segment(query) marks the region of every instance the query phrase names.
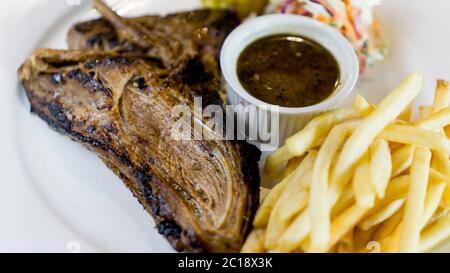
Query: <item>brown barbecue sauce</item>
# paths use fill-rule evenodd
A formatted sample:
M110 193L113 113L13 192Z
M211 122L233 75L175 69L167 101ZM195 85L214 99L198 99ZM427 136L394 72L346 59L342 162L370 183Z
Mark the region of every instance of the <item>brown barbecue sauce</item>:
M240 55L237 65L237 72L239 80L248 93L260 100L273 105L288 107L307 107L322 102L332 94L339 82L340 73L338 63L329 51L314 41L303 37L285 34L265 37L250 44Z

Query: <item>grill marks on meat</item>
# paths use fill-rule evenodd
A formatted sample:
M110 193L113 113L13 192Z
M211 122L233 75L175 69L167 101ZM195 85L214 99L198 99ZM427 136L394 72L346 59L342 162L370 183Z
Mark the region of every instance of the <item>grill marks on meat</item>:
M181 82L189 84L196 95L209 94L203 99L204 103L219 104L225 96L220 86L220 70L218 60L220 48L226 36L237 24L237 20L232 13L218 10L196 10L168 15L164 17L156 16L145 16L134 18L123 18L119 16L99 1L94 1L96 9L103 15L102 19L79 23L75 25L69 30L67 38L69 49L76 50L90 50L114 52L118 54L138 57L161 69L161 74L165 73L169 78L176 78ZM171 47L177 47L179 50L172 50ZM129 33L134 33L132 38Z
M202 95L204 101L223 104L219 92L218 66L215 57L227 30L220 30L214 41L206 40L192 47L192 55L182 53L178 58L145 50L146 45L150 48L153 44L141 44L117 32L118 24L102 19L76 25L71 31L68 40L72 48L84 49L71 51L43 49L36 50L19 70L19 76L25 88L33 111L58 131L81 143L100 156L107 166L119 176L157 223L159 232L166 237L177 250L217 252L238 251L249 228L258 202L259 174L257 163L260 154L256 148L243 142L203 140L173 140L170 129L177 119L170 114L174 105L185 104L193 109L193 95ZM209 10L164 17L144 17L133 19L120 19L151 26L170 25L173 20L182 20L186 29L195 28L208 18ZM152 34L167 31L168 39L172 39L171 35L179 35L181 40L188 39L168 29L150 30ZM140 49L123 54L129 44L138 45ZM92 37L100 37L101 42L92 43ZM160 60L160 63L149 60L148 56ZM213 25L208 20L206 26ZM199 17L191 16L199 13Z
M94 7L102 14L103 19L96 20L77 24L70 29L67 40L70 49L98 49L104 51L113 50L119 53L137 54L158 62L164 67L175 71L192 58L199 55L202 63L206 66L207 71L217 77L219 69L216 59L222 42L227 34L236 26L237 20L231 13L217 10L198 10L174 14L163 17L157 16L145 16L134 18L124 18L119 16L100 1L94 1Z

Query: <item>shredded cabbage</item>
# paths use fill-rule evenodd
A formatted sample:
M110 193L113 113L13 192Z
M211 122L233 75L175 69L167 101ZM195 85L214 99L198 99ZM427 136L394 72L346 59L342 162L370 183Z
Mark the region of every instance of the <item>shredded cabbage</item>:
M373 11L376 6L380 4L380 0L271 0L266 8L265 13L288 13L311 17L321 22L329 25L339 30L351 43L355 49L359 58L361 72L364 72L367 66L385 58L387 46L385 41L380 35L377 21L373 17Z
M297 14L303 16L307 16L338 29L350 42L354 47L359 59L361 73L365 71L366 67L371 65L378 61L383 60L387 52L387 42L380 36L378 22L374 20L373 13L375 7L380 4L380 0L269 0L202 0L203 6L210 8L228 8L236 11L240 18L251 17L264 11L264 13L284 13Z

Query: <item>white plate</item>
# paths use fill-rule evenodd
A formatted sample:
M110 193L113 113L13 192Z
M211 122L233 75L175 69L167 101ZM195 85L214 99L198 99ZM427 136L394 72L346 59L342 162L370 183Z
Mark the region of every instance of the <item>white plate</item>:
M16 70L34 48L41 47L65 48L64 36L70 25L77 21L95 17L96 13L90 9L88 1L81 1L81 5L68 5L78 0L16 0L1 2L0 7L0 82L2 89L2 98L0 102L1 145L0 156L0 251L43 252L67 252L71 251L98 252L172 252L171 246L153 229L154 223L118 178L110 172L96 156L75 143L50 130L47 125L34 115L30 115L28 103L18 83ZM378 14L391 45L391 54L387 60L368 71L355 92L361 93L373 102L377 102L406 75L413 70L423 72L426 78L425 92L417 100L418 104L430 103L435 79L439 77L450 79L450 61L449 57L450 37L446 34L450 25L450 18L447 14L450 4L449 0L434 0L433 5L423 0L384 0ZM144 1L114 1L120 13L131 16L146 13L166 12L199 7L198 0L150 0ZM450 245L437 249L450 252Z

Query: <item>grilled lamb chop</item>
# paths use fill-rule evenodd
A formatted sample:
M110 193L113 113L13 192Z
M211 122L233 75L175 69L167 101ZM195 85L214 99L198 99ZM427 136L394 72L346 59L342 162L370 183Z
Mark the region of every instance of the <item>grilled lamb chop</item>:
M152 44L141 44L127 37L122 38L116 28L108 30L108 37L116 37L110 41L91 46L82 42L103 27L115 24L103 19L82 24L85 32L75 37L72 29L69 39L72 48L79 48L84 50L63 50L37 49L19 69L19 77L25 89L31 105L31 111L37 114L52 127L95 152L122 180L148 212L153 215L160 233L166 237L176 250L194 252L231 252L238 251L249 228L259 199L259 174L257 162L261 153L254 147L242 141L200 140L175 140L171 134L171 128L178 119L171 114L174 105L188 105L193 112L193 96L202 96L204 103L224 104L217 92L220 88L218 66L215 58L226 31L219 30L220 34L200 42L187 51L182 46L181 54L167 55L161 50L151 51ZM173 15L165 18L151 19L170 22L179 15ZM125 49L130 44L139 46L133 50ZM170 42L172 34L168 33L165 42ZM188 21L184 21L187 27L194 28ZM119 43L116 47L112 46L117 37ZM164 50L172 53L172 48ZM92 29L86 25L95 25Z
M180 104L193 106L193 93L189 85L160 77L160 69L139 58L121 56L110 53L53 50L43 49L36 51L20 69L19 74L31 104L31 109L58 131L83 144L100 156L105 162L125 183L142 204L155 217L159 232L166 236L176 250L220 252L239 250L258 202L259 178L258 167L259 151L254 147L242 142L210 140L174 140L171 134L171 126L178 120L170 114L172 107ZM211 95L208 91L203 97Z
M94 1L94 6L101 14L103 18L74 25L69 31L67 38L69 49L79 50L86 49L94 49L104 51L114 51L120 53L136 54L159 61L163 67L172 70L182 67L190 60L197 56L210 73L218 73L219 69L217 61L220 47L227 34L237 25L237 19L232 13L222 10L197 10L173 14L164 17L156 16L145 16L134 18L122 18L100 1Z

